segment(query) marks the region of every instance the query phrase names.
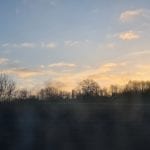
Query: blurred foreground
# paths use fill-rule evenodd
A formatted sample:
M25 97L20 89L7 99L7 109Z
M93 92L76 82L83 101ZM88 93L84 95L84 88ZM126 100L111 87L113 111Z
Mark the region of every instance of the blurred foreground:
M77 103L72 103L31 103L24 103L0 104L0 149L5 150L57 150L62 149L67 150L84 150L82 149L89 150L133 150L150 149L150 104L134 103L129 104L125 103L124 104L114 103Z

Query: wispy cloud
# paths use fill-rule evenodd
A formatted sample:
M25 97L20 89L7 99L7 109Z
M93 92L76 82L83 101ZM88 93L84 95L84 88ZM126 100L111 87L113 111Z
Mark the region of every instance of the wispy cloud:
M119 39L124 40L133 40L141 38L139 37L141 36L137 33L131 30L132 31L123 32L118 35Z
M11 44L7 43L2 43L4 44L0 44L2 45L0 46L4 48L9 46Z
M64 43L66 47L70 47L79 46L80 44L80 42L79 41L75 41L67 40L69 41L65 41Z
M124 84L130 80L148 80L149 78L150 72L147 70L150 70L150 66L147 62L147 64L139 64L141 63L127 61L117 60L117 61L105 63L97 67L83 68L83 69L79 71L75 71L65 72L60 71L60 69L56 70L53 68L60 68L71 67L71 68L76 66L75 64L63 63L59 63L51 64L47 67L42 65L37 68L30 69L26 68L14 68L6 70L4 71L10 75L16 76L18 81L20 82L20 84L25 82L28 81L33 84L28 85L28 83L25 84L24 87L28 87L32 88L39 84L40 86L43 82L43 85L49 83L53 86L53 85L63 89L69 91L77 86L79 82L87 78L93 79L97 82L103 87L104 86L108 86L111 84Z
M129 54L132 55L138 56L136 55L140 56L145 55L150 55L150 50L146 50L142 51L136 51L132 53Z
M135 57L133 55L132 58L129 58L128 58L124 60L117 60L113 62L111 62L105 63L97 67L87 68L86 68L79 72L77 72L71 73L73 72L68 73L64 73L57 76L54 80L56 82L62 82L64 86L64 89L69 91L77 86L78 83L83 80L87 78L93 79L101 85L99 86L105 87L103 86L108 86L112 84L118 84L122 85L126 83L130 80L146 80L150 79L149 77L150 73L150 65L147 61L147 64L139 65L141 63L137 60L131 61L129 60L131 59L131 60Z
M38 43L26 42L22 42L24 43L4 43L0 45L2 48L20 48L20 49L24 48L28 49L37 48L42 48L51 49L56 47L57 45L53 42L46 42L48 43L44 42Z
M19 48L34 48L35 46L35 44L33 43L21 43L19 46L18 44Z
M47 43L43 42L41 42L41 47L44 48L50 49L55 48L56 48L57 44L56 46L56 43L52 42Z
M6 70L7 73L15 75L19 77L20 78L30 78L41 75L43 74L38 70L34 69L20 68L16 68L12 69Z
M70 63L58 62L60 63L55 63L47 65L50 67L68 67L71 68L69 67L73 68L76 67L76 64Z
M28 42L25 42L21 43L3 43L1 46L1 47L6 48L34 48L37 46L35 45L37 44Z
M64 89L68 91L69 91L77 86L79 82L83 80L88 78L93 79L99 83L100 85L104 86L111 85L109 84L113 83L117 81L113 79L112 78L111 74L114 75L115 70L122 67L125 64L123 63L119 63L109 62L111 63L107 63L95 68L91 68L83 70L79 72L69 73L62 74L57 77L52 81L55 82L59 82L63 83L64 87L62 88ZM118 79L122 80L121 78ZM116 78L117 79L118 75Z
M79 41L81 40L70 40L64 41L64 46L66 47L75 48L73 47L77 48L86 46L92 44L92 41L91 41L87 39L83 40Z
M142 9L137 9L135 10L129 10L122 12L120 16L120 20L123 22L128 22L133 20L138 17L143 15L144 14L144 10Z
M17 68L12 68L3 70L3 72L5 72L7 74L15 76L19 79L33 79L38 77L42 77L44 81L44 79L45 76L49 77L47 76L57 75L53 70L46 68L40 68L42 67L36 68L29 68L31 69L24 67L15 67Z

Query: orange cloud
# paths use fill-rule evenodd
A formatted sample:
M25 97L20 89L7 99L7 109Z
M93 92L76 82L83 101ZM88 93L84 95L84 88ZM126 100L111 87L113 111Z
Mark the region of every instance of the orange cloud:
M140 38L140 34L139 36L136 32L132 31L126 31L128 32L123 32L119 34L119 38L122 40L132 40L139 39Z
M68 63L60 62L58 63L50 64L47 66L52 67L72 67L70 68L75 67L76 67L76 65L72 63Z

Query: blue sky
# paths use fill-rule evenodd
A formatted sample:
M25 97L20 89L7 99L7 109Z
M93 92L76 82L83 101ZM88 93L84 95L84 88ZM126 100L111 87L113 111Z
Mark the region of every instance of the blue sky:
M91 78L95 80L103 86L106 86L110 84L122 84L130 80L149 80L150 60L149 62L150 50L149 42L150 34L149 36L150 31L149 27L150 23L150 0L76 0L3 0L0 4L0 57L0 68L1 72L6 72L16 80L18 84L27 83L22 88L28 87L32 88L46 84L62 85L62 88L68 90L76 86L78 82L85 78Z

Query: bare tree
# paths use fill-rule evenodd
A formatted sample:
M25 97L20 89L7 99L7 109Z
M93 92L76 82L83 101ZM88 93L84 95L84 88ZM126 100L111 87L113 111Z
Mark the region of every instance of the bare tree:
M44 99L57 98L59 94L58 95L58 90L56 88L52 87L47 87L45 88L40 90L39 94L38 92L39 99Z
M25 100L26 99L30 98L31 96L31 92L25 89L21 89L17 91L16 92L16 98Z
M98 83L93 80L89 79L85 79L87 80L83 80L83 81L79 83L79 87L81 91L82 95L87 96L98 96L100 93L100 88L98 84Z
M110 85L110 93L113 97L114 96L121 92L121 88L117 85Z
M100 90L100 96L108 96L109 94L108 89L104 87L104 88Z
M6 74L0 74L0 98L1 100L10 99L13 97L13 94L15 90L16 86L14 85L16 85L14 81L10 79L9 78Z
M145 92L150 91L150 81L129 81L125 86L125 87L123 92L126 93L141 93Z

